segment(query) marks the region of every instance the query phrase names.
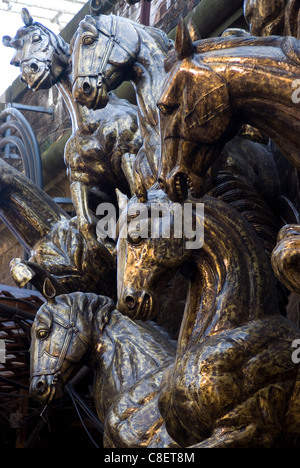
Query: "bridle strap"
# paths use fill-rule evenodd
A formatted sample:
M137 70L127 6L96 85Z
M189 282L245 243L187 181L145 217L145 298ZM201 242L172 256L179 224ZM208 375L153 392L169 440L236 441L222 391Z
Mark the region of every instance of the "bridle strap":
M74 310L74 316L71 317L70 323L67 322L58 315L53 313L53 321L59 325L63 328L67 330L67 332L65 335L64 342L59 356L57 360L57 364L53 370L42 370L38 373L36 373L31 377L36 377L42 375L58 375L61 371L62 366L67 354L73 335L76 334L81 341L83 341L87 346L89 343L88 337L82 332L76 328L77 315Z
M103 77L103 73L109 60L111 54L115 44L116 40L116 31L117 27L116 20L115 16L112 16L112 23L111 30L108 42L103 56L100 65L98 73L97 87L100 88L102 85Z

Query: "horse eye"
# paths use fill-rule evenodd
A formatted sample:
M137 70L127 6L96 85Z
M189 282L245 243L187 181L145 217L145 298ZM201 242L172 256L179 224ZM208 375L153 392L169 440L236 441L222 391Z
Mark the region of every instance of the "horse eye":
M82 41L83 45L91 45L95 42L95 38L94 38L91 36L86 36L84 37L83 37Z
M167 105L160 103L158 103L157 106L162 113L166 115L168 115L172 114L174 110L176 110L179 106L179 104L171 105Z
M44 340L49 336L49 332L48 330L44 330L42 329L37 331L37 335L38 339L43 340Z
M137 245L141 244L143 240L141 236L135 235L128 235L128 239L129 243L136 246Z
M36 34L34 36L33 34L32 41L34 43L36 43L41 41L41 36Z

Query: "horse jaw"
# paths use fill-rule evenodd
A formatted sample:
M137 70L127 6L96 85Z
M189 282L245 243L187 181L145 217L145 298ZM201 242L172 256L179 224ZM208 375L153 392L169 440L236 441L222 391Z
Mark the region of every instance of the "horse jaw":
M189 194L196 198L201 198L208 190L210 186L210 175L208 171L219 153L220 149L219 145L213 145L209 146L205 145L200 146L196 143L179 138L169 138L164 141L162 150L165 157L162 161L159 171L158 178L161 189L165 191L172 202L177 202L182 203L188 198ZM172 155L177 155L177 161L171 160Z

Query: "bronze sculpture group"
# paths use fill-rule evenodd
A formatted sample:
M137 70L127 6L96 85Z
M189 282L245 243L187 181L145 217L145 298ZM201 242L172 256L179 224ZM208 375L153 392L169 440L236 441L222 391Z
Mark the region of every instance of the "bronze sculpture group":
M300 70L300 49L294 22L294 2L245 1L245 15L252 29L263 38L241 30L228 30L219 38L196 40L195 28L180 21L174 44L163 32L114 15L102 16L100 0L91 0L91 14L82 21L70 45L33 20L26 9L22 13L24 24L14 39L5 36L4 44L16 50L12 63L21 68L23 80L34 90L57 85L67 105L72 123L72 135L64 151L76 216L72 219L41 190L0 159L1 216L31 256L28 262L16 259L11 264L11 274L20 287L30 281L48 300L38 312L32 329L31 362L31 393L45 405L60 397L66 383L86 363L94 370L94 397L98 416L104 427L104 447L138 447L257 448L300 447L299 366L292 358L294 342L300 339L300 330L284 316L289 293L300 294L298 198L290 199L291 186L298 187L299 105L292 100L293 86ZM186 249L186 236L176 237L174 222L177 205L188 205L195 220L204 227L204 243L199 249ZM89 205L90 191L101 201L110 201L120 213L116 239L97 238L97 217ZM150 214L153 202L164 209L171 221L169 237L152 236ZM136 92L137 107L117 98L113 92L125 79L131 81ZM120 233L136 219L147 227L145 237ZM268 31L263 27L273 7L275 28ZM197 212L197 203L204 203L204 215ZM145 208L145 218L138 216L141 202ZM285 27L279 28L278 16Z

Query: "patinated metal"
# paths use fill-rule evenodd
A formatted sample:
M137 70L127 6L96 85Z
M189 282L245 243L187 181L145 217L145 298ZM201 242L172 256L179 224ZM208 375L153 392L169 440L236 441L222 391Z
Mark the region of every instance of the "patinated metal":
M87 244L83 236L78 232L77 223L77 218L72 218L61 208L40 188L21 173L0 158L1 175L0 180L0 191L1 195L0 208L0 217L29 254L30 261L40 267L29 274L24 263L21 269L19 263L12 265L14 280L23 288L35 275L34 283L39 285L39 290L42 294L42 281L37 278L43 270L42 278L47 273L60 283L63 291L92 290L98 292L103 279L103 290L112 297L116 297L116 282L115 278L116 268L115 258L103 243L99 242L93 245L93 251Z
M160 138L158 122L158 114L156 105L165 73L164 66L164 58L173 45L164 32L156 28L148 27L121 17L112 15L108 16L102 15L94 9L93 15L88 16L81 22L77 32L72 41L73 81L73 94L75 99L83 105L93 109L105 107L108 101L108 92L117 88L123 81L130 80L134 87L138 108L139 125L141 132L143 144L134 163L135 179L135 192L141 200L145 197L145 190L149 188L156 182L159 157L160 153Z
M166 373L160 390L159 407L165 421L168 432L180 446L185 447L198 443L201 448L224 447L271 447L282 434L282 426L287 439L281 443L290 444L290 430L296 438L293 425L288 430L286 419L290 417L289 413L281 413L283 399L289 405L290 393L298 379L298 366L291 361L291 344L299 335L299 330L279 314L276 283L269 259L254 231L238 212L220 200L207 196L202 199L205 205L205 217L202 221L205 227L205 242L202 248L197 250L185 250L184 245L185 239L158 239L120 240L118 248L118 260L124 273L118 275L119 310L135 319L151 319L157 312L155 299L161 283L178 268L189 277L189 290L178 341L174 366ZM172 212L175 206L166 195L158 191L149 192L148 203L160 202ZM262 378L257 379L257 370L260 366L264 369ZM266 410L271 418L267 424L262 415ZM292 377L289 383L284 376L287 369ZM278 355L273 346L273 338L278 346ZM126 211L120 216L129 222ZM196 204L197 200L188 198L188 203ZM264 398L264 409L259 405ZM280 416L274 409L280 407ZM128 204L137 203L133 198ZM276 372L274 368L274 358L276 362ZM281 422L277 426L278 416ZM299 440L292 442L298 444Z
M294 166L299 167L298 149L299 145L299 121L298 114L299 104L292 102L293 84L299 73L299 43L295 38L274 36L262 38L250 37L241 38L229 37L201 41L193 44L183 20L178 28L176 50L168 60L169 73L164 84L164 90L159 100L158 105L161 111L161 129L163 145L159 176L161 185L173 200L178 199L179 191L187 193L186 186L188 182L195 197L206 192L206 174L228 140L238 133L242 124L250 124L264 132L273 140ZM185 97L179 104L178 96ZM273 119L276 111L277 118Z
M299 102L293 102L294 81L298 79L300 68L297 16L300 8L294 0L271 1L245 0L245 16L251 31L230 29L217 38L201 40L193 24L180 21L174 45L162 31L120 17L101 15L101 0L92 0L90 14L81 22L70 47L46 31L23 10L24 26L14 39L6 37L3 42L16 49L13 63L22 68L22 77L34 89L59 85L72 117L73 134L65 149L65 156L70 172L77 217L71 219L22 175L2 162L1 216L31 253L30 262L15 259L11 264L13 278L21 287L30 280L42 293L48 302L38 310L32 329L31 358L31 395L46 407L61 396L65 386L84 364L89 366L95 374L93 393L98 416L104 428L104 447L134 448L298 448L300 444L299 363L293 352L300 339L300 329L285 316L290 293L300 294L299 263L300 243L298 183L300 137ZM87 189L93 185L105 190L118 214L114 253L95 234L95 220L88 206ZM109 94L125 80L130 80L136 89L137 109ZM201 228L202 242L192 249L196 230L176 232L175 224L186 208L192 215L192 226ZM154 235L151 216L154 204L169 216L158 216L158 230Z
M98 193L104 192L102 197L114 200L116 187L129 195L133 190L132 162L135 158L141 146L141 136L137 121L137 107L112 94L109 95L106 109L94 112L78 104L72 96L72 87L70 61L70 47L60 36L55 34L43 25L33 20L28 10L22 9L22 18L25 26L19 29L14 39L7 36L3 39L4 44L15 49L15 54L10 64L20 68L22 81L26 83L33 91L50 88L55 85L61 93L70 115L72 126L72 135L66 144L64 157L70 182L70 189L72 198L78 218L78 229L91 244L95 239L95 231L88 201L92 188L94 199Z
M32 371L31 392L42 404L49 405L53 397L59 398L62 393L64 385L86 361L95 371L94 389L96 409L100 420L104 426L104 446L109 447L122 447L126 448L139 447L178 447L166 431L164 423L158 409L157 400L160 382L165 369L172 363L175 351L175 343L170 340L164 331L153 324L146 325L135 323L123 315L114 308L114 303L110 298L93 294L73 293L75 294L61 295L38 310L32 330L32 342L31 365Z

